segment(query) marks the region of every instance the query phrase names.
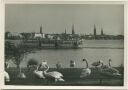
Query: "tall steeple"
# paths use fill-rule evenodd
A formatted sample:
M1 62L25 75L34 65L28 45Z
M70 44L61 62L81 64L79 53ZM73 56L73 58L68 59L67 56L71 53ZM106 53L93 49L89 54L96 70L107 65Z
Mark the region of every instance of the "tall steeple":
M74 23L72 26L72 34L75 34L74 27Z
M65 29L65 35L66 33L66 27Z
M42 33L42 24L40 27L40 33Z
M101 28L101 35L104 35L103 30L103 28Z
M96 27L94 23L94 36L98 35L96 33Z

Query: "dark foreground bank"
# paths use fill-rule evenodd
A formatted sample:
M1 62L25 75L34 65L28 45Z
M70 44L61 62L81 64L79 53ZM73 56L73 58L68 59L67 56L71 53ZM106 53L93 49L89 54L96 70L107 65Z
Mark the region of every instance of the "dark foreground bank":
M6 70L9 73L11 81L8 83L4 83L7 85L36 85L45 86L49 85L54 86L123 86L123 68L119 67L116 67L116 69L118 69L122 75L117 77L118 76L114 77L116 76L110 76L102 74L95 69L96 68L91 68L92 72L88 77L84 78L80 78L80 76L82 68L63 68L58 70L55 68L50 68L48 72L52 71L56 71L61 72L64 76L64 78L65 82L59 82L53 83L55 82L49 83L45 80L41 79L40 79L36 77L26 68L22 68L22 72L25 73L26 77L25 79L20 79L16 77L18 73L18 70L15 68L10 68Z

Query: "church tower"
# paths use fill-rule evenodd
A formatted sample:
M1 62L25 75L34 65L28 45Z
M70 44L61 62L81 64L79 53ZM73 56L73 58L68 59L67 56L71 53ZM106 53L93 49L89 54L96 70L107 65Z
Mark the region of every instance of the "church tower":
M40 32L42 35L42 24L40 27Z
M101 28L101 35L104 35L103 30L103 28Z
M65 35L66 33L66 27L65 29Z
M75 34L74 27L74 23L72 26L72 34Z
M96 33L96 27L94 23L94 36L98 35Z

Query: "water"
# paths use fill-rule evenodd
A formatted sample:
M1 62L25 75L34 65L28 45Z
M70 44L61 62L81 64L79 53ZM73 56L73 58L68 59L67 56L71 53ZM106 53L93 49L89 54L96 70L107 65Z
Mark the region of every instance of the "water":
M74 60L76 62L76 66L74 66L78 68L81 67L85 67L85 62L82 62L82 59L85 58L87 59L90 67L91 67L91 63L92 63L98 60L101 60L105 63L103 64L108 64L108 60L111 59L112 59L112 66L118 66L122 64L123 64L124 58L123 40L86 40L83 45L83 46L87 48L77 49L48 49L40 50L36 51L33 53L28 54L24 59L24 60L21 64L22 67L26 67L27 61L32 58L33 58L40 62L43 60L47 60L49 66L51 67L55 67L55 64L59 61L61 62L63 67L69 67L70 61L70 60Z
M123 45L123 40L85 40L83 46L86 47L99 47L112 48L123 48L124 44Z

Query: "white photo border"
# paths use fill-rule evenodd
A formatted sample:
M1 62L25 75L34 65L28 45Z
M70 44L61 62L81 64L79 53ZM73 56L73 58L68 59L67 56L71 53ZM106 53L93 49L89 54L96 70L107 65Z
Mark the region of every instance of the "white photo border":
M128 1L126 0L112 0L114 1L108 0L104 0L106 1L100 0L90 0L92 1L86 0L80 0L82 1L74 0L69 0L71 1L63 0L1 0L0 3L0 13L1 11L0 18L0 31L1 29L0 36L0 42L1 40L0 47L0 57L1 61L0 66L0 72L3 72L1 73L0 74L0 88L3 89L113 89L117 90L119 89L123 90L124 89L128 89L128 71L127 73L128 69L128 64L127 59L128 55L127 53L128 49L127 45L128 47L128 38L127 34L128 36L128 30L127 32L128 26ZM5 4L123 4L124 6L124 86L31 86L15 85L17 86L11 85L5 85L4 82L4 35L5 29L4 31L5 27Z

